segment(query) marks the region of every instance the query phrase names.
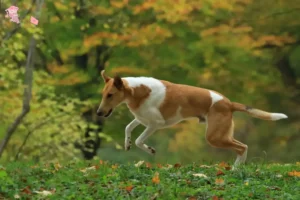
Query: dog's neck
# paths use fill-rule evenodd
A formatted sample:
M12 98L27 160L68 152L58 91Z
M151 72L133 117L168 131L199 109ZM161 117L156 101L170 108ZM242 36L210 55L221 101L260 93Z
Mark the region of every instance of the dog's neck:
M125 79L123 80L124 86L125 93L124 91L125 97L125 101L130 109L133 110L137 109L149 96L151 92L151 89L145 85L143 84L138 85L134 87L130 87L127 80Z

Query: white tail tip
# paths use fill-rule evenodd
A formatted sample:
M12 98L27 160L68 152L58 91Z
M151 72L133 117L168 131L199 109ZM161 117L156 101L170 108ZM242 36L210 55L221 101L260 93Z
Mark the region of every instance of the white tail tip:
M275 121L278 120L288 118L288 116L284 114L280 113L272 113L271 116L271 120Z

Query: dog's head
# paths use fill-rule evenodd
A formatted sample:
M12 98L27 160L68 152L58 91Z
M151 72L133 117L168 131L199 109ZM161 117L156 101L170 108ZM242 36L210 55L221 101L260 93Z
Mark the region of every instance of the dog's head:
M125 100L125 89L124 84L122 80L118 75L113 78L107 76L106 77L104 69L103 71L102 69L101 74L105 84L104 88L102 92L102 100L99 107L97 111L97 115L100 116L109 117L113 111L114 108L116 107Z

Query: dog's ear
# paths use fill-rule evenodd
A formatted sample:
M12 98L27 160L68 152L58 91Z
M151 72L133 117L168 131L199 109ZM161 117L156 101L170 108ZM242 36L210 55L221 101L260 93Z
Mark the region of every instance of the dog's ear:
M101 75L105 83L107 83L111 78L105 75L105 70L102 70L101 73Z
M118 76L115 76L114 78L114 82L113 82L115 87L119 90L121 90L123 87L123 83L122 79Z

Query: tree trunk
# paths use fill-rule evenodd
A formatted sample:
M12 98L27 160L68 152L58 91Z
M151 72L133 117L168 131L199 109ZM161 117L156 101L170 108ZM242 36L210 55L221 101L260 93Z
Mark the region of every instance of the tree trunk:
M0 159L2 155L2 154L11 138L11 137L29 111L30 111L30 106L31 94L33 78L33 71L34 65L33 56L35 48L36 42L33 36L30 41L30 43L27 58L25 71L24 86L23 101L23 105L21 113L19 115L7 130L5 134L5 136L1 143L0 148ZM39 17L40 15L40 11L42 7L43 3L43 0L37 0L37 7L36 16Z

